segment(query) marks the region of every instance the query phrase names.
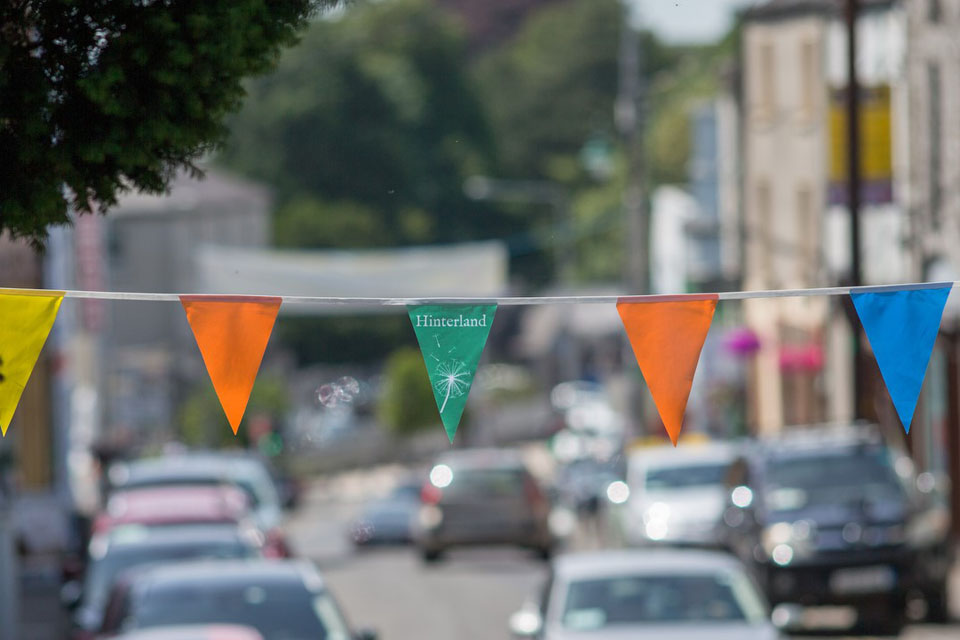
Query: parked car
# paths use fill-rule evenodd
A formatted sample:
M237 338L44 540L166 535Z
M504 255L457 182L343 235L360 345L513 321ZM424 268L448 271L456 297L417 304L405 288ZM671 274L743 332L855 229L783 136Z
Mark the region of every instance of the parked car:
M388 496L372 501L364 507L360 515L349 527L349 537L356 546L379 544L405 544L412 541L412 527L420 506L420 484L404 483L395 487Z
M253 628L235 625L209 625L169 626L141 631L136 631L118 636L116 640L266 640L263 636Z
M160 528L126 525L98 535L90 543L88 568L82 582L68 582L63 588L64 605L76 609L73 619L74 639L79 640L92 638L102 624L107 598L114 581L118 575L135 567L155 563L201 558L241 558L260 556L262 539L256 530L241 528L235 525L193 525L186 526L171 525Z
M948 537L950 516L946 506L933 498L931 483L918 482L909 457L885 445L876 428L823 428L805 430L761 443L732 466L728 479L730 502L723 519L727 525L729 546L753 568L770 602L803 605L844 605L857 607L860 628L880 632L896 632L902 627L907 596L913 592L925 595L931 619L942 620L947 616L947 581L953 557Z
M416 531L416 540L422 556L427 561L437 561L449 548L474 545L511 545L534 549L543 557L548 558L554 545L548 522L550 506L548 499L517 453L498 450L464 450L443 455L432 468L421 492L421 502Z
M629 546L664 544L678 546L721 547L722 518L726 504L727 492L725 482L728 469L735 457L735 449L728 443L704 443L675 448L671 446L645 448L631 454L628 461L627 478L628 497L620 496L621 505L611 505L611 518L620 541Z
M514 636L550 640L702 640L773 640L780 635L769 620L767 606L745 569L735 558L723 553L692 550L627 550L591 552L561 556L554 560L548 577L537 599L529 601L510 618L510 629Z
M267 534L268 546L274 549L276 554L286 558L291 555L286 541L280 528L283 516L280 498L269 471L260 460L253 457L211 453L187 453L116 464L109 470L109 480L114 491L136 488L177 486L182 485L232 485L242 489L249 499L251 512L256 524Z
M117 527L134 524L149 526L228 523L237 524L250 517L249 503L246 494L238 488L227 485L186 485L171 487L150 487L131 489L114 492L109 498L103 511L96 516L92 528L92 535L104 534Z
M338 605L314 566L304 561L201 561L154 566L128 575L114 586L107 606L101 633L106 638L121 632L178 625L213 624L240 624L254 629L267 639L308 640L323 638L330 640L375 640L376 634L370 631L352 632Z

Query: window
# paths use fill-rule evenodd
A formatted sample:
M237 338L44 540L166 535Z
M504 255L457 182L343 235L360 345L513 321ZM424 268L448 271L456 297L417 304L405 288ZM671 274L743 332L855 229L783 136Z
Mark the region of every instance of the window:
M759 64L760 68L759 77L759 95L760 101L759 108L760 116L764 118L773 118L776 113L776 89L775 56L773 44L767 43L761 46L759 50Z
M809 123L814 117L817 104L817 83L818 79L817 68L817 55L814 42L806 41L801 44L800 59L800 70L801 92L800 100L801 108L801 116L805 123Z
M939 64L930 62L927 67L928 83L928 120L929 132L928 136L929 146L928 166L929 194L929 208L931 224L935 228L939 228L941 223L941 213L943 195L941 186L942 164L941 74Z
M756 206L755 227L753 231L754 242L759 258L757 262L765 281L771 279L772 255L771 221L772 211L770 184L765 180L760 180L756 188Z
M797 225L801 255L798 261L798 275L802 280L807 273L807 268L817 266L818 226L813 204L813 198L811 190L808 186L802 186L797 189L796 196L796 205Z

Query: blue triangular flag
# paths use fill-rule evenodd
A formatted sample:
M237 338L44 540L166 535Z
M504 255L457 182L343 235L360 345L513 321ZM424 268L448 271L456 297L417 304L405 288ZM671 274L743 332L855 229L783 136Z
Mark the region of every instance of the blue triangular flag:
M909 432L916 405L939 328L944 308L953 283L933 283L913 286L873 287L850 294L873 351L886 386L905 430Z

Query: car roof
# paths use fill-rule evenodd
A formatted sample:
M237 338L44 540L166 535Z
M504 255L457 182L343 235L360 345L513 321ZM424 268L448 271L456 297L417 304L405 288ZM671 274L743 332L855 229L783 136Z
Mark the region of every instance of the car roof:
M738 449L737 444L729 442L709 442L684 445L678 448L668 445L639 449L631 453L629 460L630 465L641 465L647 468L672 468L699 464L720 463L730 463L735 459Z
M762 454L775 457L783 457L812 454L845 455L852 449L874 450L886 447L882 434L876 426L864 423L851 425L841 423L796 427L777 435L760 439L757 444Z
M442 455L437 459L436 464L446 464L454 468L467 468L476 469L487 468L494 469L517 468L526 468L523 459L519 452L511 450L495 449L481 449L477 448L449 452Z
M135 575L134 588L158 589L173 589L198 586L207 589L222 587L234 587L250 581L260 586L299 585L311 591L321 591L325 585L312 562L301 560L267 560L257 559L219 560L201 560L159 564Z
M151 458L144 458L129 462L119 463L113 466L110 471L110 479L116 485L120 485L158 478L176 477L191 478L233 478L239 475L260 469L266 472L264 464L253 457L192 452Z
M554 561L553 568L556 575L564 580L577 580L632 575L670 574L675 575L697 575L727 571L742 571L742 564L734 557L726 553L708 551L655 549L645 550L615 550L575 553L557 557Z
M134 631L117 637L116 640L264 640L262 635L255 629L249 627L230 624L216 624L212 625L163 626L165 627Z

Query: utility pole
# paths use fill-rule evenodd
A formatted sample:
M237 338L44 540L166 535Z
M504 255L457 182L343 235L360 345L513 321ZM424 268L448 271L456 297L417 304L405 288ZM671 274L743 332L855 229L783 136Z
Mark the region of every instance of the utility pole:
M862 282L860 223L861 169L860 156L860 96L856 62L857 58L857 35L856 31L859 0L845 0L845 17L847 37L847 62L848 82L846 94L847 127L848 201L851 231L850 236L850 286L860 286ZM863 362L863 344L860 325L855 313L849 315L853 335L854 395L854 419L862 419L866 416L864 395L866 391Z
M641 45L640 34L635 24L634 12L639 11L639 0L623 0L623 19L618 63L619 67L618 95L615 106L615 122L627 150L627 182L623 198L623 209L626 220L625 279L627 293L635 295L648 293L650 289L649 260L649 223L645 191L645 162L643 128L643 105ZM643 430L643 389L637 378L629 377L627 387L627 409L635 429ZM634 357L628 342L624 347L626 361ZM641 432L632 435L646 435Z

